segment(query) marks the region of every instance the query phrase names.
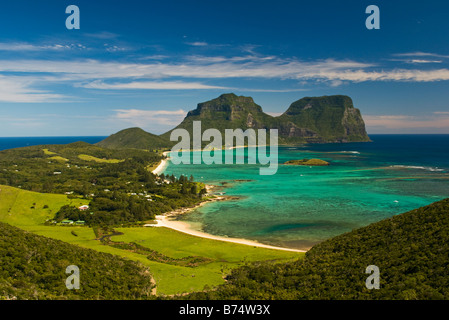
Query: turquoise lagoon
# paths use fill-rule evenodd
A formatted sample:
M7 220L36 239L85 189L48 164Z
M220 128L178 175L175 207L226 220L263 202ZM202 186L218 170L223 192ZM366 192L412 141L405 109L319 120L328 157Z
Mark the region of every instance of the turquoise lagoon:
M234 200L210 203L178 218L191 223L196 228L214 235L251 239L268 244L294 248L307 249L318 242L369 224L431 203L449 196L449 135L371 135L371 143L317 144L279 147L279 166L276 174L269 176L259 175L259 165L240 164L218 165L195 164L168 165L164 173L168 174L194 176L196 180L220 186L215 192L241 198ZM285 161L304 158L319 158L330 162L331 166L321 167L282 165ZM191 157L199 156L199 152L192 152Z

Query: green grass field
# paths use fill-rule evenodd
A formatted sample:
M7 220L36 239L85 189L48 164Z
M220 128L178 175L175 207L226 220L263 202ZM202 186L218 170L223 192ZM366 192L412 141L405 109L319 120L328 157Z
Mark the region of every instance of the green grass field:
M151 269L158 284L158 292L167 294L201 290L206 284L210 287L223 283L223 277L230 268L234 268L250 261L273 260L289 260L303 256L303 254L277 250L273 250L207 239L189 235L166 228L153 227L141 228L116 228L125 235L113 237L112 241L134 242L174 258L180 258L190 256L200 256L210 258L213 262L193 268L175 266L152 262Z
M66 195L42 194L5 186L0 186L0 221L8 223L34 233L84 247L138 261L149 267L157 285L157 293L167 295L202 290L206 287L213 287L224 282L223 277L231 269L248 262L266 260L274 260L285 261L300 258L305 254L292 252L261 248L201 238L189 235L165 228L140 227L130 228L116 228L115 230L125 234L119 236L115 236L110 239L115 242L133 242L156 251L172 258L180 258L190 256L199 256L211 259L210 263L200 265L195 268L151 261L144 255L129 251L108 246L95 239L95 234L91 228L83 226L48 226L43 223L48 219L52 219L54 214L62 206L68 204L77 205L88 204L88 200L78 199L69 199ZM73 230L77 236L73 235Z
M101 163L118 163L123 161L125 160L113 159L102 159L92 156L83 154L79 154L81 155L78 155L78 158L82 160L89 161L93 161Z
M7 186L0 185L0 220L15 226L21 227L41 225L48 219L52 219L61 206L69 204L70 205L79 206L90 203L88 200L78 199L68 199L67 195L49 194L42 194L19 189Z
M44 153L44 154L49 155L56 155L57 153L50 151L47 149L42 149Z

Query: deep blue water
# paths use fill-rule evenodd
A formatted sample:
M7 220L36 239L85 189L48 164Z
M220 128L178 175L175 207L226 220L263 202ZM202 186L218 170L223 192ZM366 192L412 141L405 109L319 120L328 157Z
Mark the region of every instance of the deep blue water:
M0 137L0 150L22 147L37 145L54 144L66 144L81 141L93 144L98 142L106 138L105 136L69 136L65 137Z
M352 151L347 148L350 147L357 152L372 164L380 165L384 164L388 165L392 164L410 166L422 166L432 168L444 168L449 170L449 135L409 135L370 135L372 143L327 144L310 144L303 147L305 149L318 152L331 152Z

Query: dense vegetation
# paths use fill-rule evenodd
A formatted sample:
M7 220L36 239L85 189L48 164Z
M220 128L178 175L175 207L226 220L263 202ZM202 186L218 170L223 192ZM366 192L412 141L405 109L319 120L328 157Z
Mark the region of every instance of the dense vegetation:
M4 223L0 222L0 299L145 299L149 298L153 287L149 271L142 265L136 262L81 247L30 233ZM80 289L68 290L65 283L70 274L64 273L69 265L77 265L80 272Z
M204 188L193 181L193 177L155 176L148 169L162 158L157 153L134 149L107 149L81 142L64 145L57 145L37 146L0 151L0 185L2 184L37 192L66 194L70 197L79 197L90 200L89 209L81 211L74 207L64 206L55 216L55 220L59 222L65 219L85 221L88 225L97 224L117 225L153 219L155 215L184 206L191 206L201 201L201 197L205 192Z
M227 279L227 283L216 290L203 293L192 294L187 298L202 299L387 299L449 299L449 198L427 206L381 221L320 243L307 252L305 258L292 263L276 264L265 262L236 269ZM380 289L366 289L365 282L368 276L365 272L368 265L376 265L380 271Z
M341 142L370 141L365 129L365 125L359 109L354 108L352 100L350 97L342 95L332 95L334 96L310 97L306 97L292 103L288 109L281 116L277 117L281 136L286 136L286 142L294 141L299 137L304 136L308 142ZM284 125L292 122L295 125Z

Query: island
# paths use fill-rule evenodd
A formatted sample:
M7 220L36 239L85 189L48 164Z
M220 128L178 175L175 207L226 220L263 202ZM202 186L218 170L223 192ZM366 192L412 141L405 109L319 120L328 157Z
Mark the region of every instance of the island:
M326 161L319 159L308 159L304 158L306 159L292 160L287 161L283 164L288 165L293 165L312 166L326 166L330 165L330 163Z

